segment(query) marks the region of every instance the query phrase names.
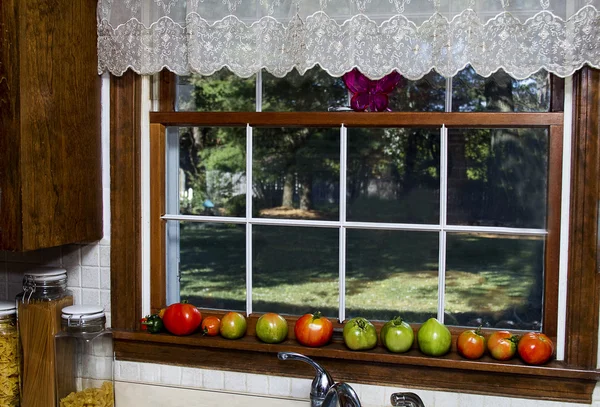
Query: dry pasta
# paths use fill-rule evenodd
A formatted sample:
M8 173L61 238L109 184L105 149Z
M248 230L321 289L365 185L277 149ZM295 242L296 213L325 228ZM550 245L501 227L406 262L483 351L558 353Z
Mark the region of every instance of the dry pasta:
M114 401L113 386L111 382L105 381L100 388L90 388L77 392L73 392L60 400L60 407L114 407Z
M0 334L0 406L17 406L19 403L19 365L20 361L19 354L19 338L15 328L15 332Z
M28 303L18 302L18 322L23 354L22 363L22 390L21 407L53 407L56 401L55 384L55 346L54 337L61 327L61 311L65 307L73 304L73 296L67 296L57 300L47 301L32 300Z

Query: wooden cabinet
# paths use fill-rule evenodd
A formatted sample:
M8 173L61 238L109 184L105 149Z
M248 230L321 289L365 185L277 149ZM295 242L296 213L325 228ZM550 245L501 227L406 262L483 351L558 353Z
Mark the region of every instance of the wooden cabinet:
M71 243L99 240L102 236L102 190L101 173L100 90L101 80L97 72L96 2L88 0L0 0L0 250L25 251Z

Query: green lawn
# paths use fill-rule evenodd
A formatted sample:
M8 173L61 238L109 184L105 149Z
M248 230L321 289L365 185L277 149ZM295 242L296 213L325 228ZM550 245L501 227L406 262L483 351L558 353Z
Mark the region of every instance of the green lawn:
M447 321L460 325L479 324L478 317L491 326L507 321L526 326L541 318L542 267L544 246L542 239L523 239L465 234L455 234L448 237L445 301ZM438 297L438 233L421 232L347 230L346 315L384 320L399 313L411 322L422 321L436 313ZM338 229L262 226L254 225L253 233L253 310L260 312L272 311L290 314L300 314L317 309L332 317L338 314ZM181 297L201 307L245 309L245 227L237 225L187 224L181 228Z

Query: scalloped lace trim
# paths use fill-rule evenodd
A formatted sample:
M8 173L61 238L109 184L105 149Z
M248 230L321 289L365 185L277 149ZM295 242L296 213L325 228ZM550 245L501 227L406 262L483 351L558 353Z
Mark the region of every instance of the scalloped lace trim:
M297 15L285 24L268 15L249 25L231 15L211 24L197 13L187 14L185 24L179 24L168 17L162 17L148 28L134 18L114 28L104 19L98 23L98 71L122 75L128 68L140 74L154 74L165 67L179 75L194 73L209 75L225 67L241 77L248 77L263 69L280 78L295 68L302 73L318 64L332 76L340 76L356 67L368 77L378 79L394 70L413 80L421 78L433 69L445 77L451 77L469 64L482 76L488 76L501 68L517 79L524 79L543 68L561 77L570 75L585 64L600 68L600 11L588 4L566 21L548 11L541 11L523 23L507 11L484 23L473 10L466 10L449 21L438 12L418 27L399 13L379 25L361 13L339 24L325 12L319 11L303 20Z

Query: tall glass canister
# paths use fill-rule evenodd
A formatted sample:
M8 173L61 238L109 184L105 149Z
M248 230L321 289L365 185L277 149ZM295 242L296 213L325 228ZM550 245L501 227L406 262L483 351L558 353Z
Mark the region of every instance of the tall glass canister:
M54 337L61 329L61 311L65 307L73 304L73 295L67 288L67 277L66 270L58 268L44 267L26 271L23 280L23 292L16 296L17 318L22 352L21 373L22 384L21 389L21 407L54 407L56 398L55 383L55 362Z
M0 301L0 406L13 407L20 405L19 393L20 355L19 338L16 323L16 307L14 302Z
M56 372L57 406L64 407L86 405L101 407L114 407L113 376L113 353L112 332L105 328L105 314L102 307L91 305L76 305L67 307L62 310L62 331L57 334L55 339L56 359Z

